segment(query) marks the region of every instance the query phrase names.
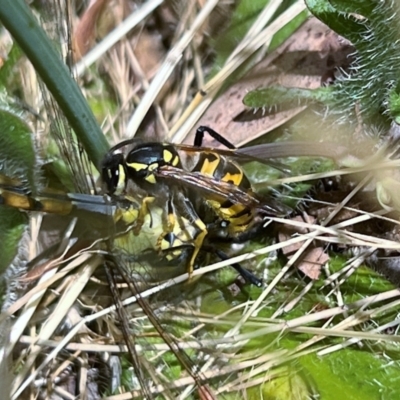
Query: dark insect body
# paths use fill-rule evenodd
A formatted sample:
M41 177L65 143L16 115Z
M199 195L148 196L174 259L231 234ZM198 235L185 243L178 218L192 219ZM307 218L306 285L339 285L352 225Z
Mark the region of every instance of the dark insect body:
M163 232L159 247L163 250L173 250L185 245L193 248L189 263L189 273L196 267L196 258L202 248L206 246L208 236L218 240L241 242L256 234L261 228L265 218L269 216L284 215L289 210L271 198L262 198L254 193L250 183L238 161L244 156L236 152L234 146L210 127L198 127L194 146L154 142L141 143L136 140L125 141L112 148L105 157L102 166L102 177L109 195L142 196L145 202L153 203L164 209ZM224 150L201 147L204 131L230 149ZM260 285L260 281L237 265L235 267L249 282ZM187 243L182 238L182 231L191 232L186 237ZM126 154L121 153L121 149L131 146ZM179 251L173 251L172 254L179 255ZM265 164L265 160L256 160Z

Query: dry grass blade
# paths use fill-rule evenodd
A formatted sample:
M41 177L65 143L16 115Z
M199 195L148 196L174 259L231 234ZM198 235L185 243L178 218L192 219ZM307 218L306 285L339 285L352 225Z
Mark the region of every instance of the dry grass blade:
M80 60L73 68L73 74L78 77L82 75L83 72L95 62L115 44L119 41L132 29L141 22L163 2L163 0L150 0L143 4L143 6L138 10L134 12L120 24L95 47Z
M127 133L129 137L134 136L147 112L153 103L164 84L182 57L182 54L184 50L190 43L196 33L204 23L206 19L212 11L214 7L218 4L218 0L208 0L188 30L184 33L180 39L167 55L166 59L156 75L130 120L127 127Z
M47 323L43 325L38 336L38 340L45 340L51 337L51 336L60 324L73 305L95 270L101 263L101 258L94 258L79 269L74 279L71 279L69 285L66 289L63 296L59 301L52 315L48 318ZM13 384L12 393L12 398L17 399L23 391L33 380L36 375L46 365L44 362L35 374L31 374L27 379L26 377L29 373L36 359L41 352L41 346L33 345L29 350L29 355L23 368L15 379Z

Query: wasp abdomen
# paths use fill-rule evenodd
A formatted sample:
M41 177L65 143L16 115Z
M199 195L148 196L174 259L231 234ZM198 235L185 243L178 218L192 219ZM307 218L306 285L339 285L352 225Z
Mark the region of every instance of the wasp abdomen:
M197 163L193 170L225 182L230 183L245 190L251 189L251 185L244 173L241 167L231 160L226 157L213 152L202 152Z

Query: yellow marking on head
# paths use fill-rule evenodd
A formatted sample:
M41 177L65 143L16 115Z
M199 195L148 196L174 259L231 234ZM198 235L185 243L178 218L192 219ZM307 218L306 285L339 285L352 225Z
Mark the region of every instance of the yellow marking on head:
M137 163L133 162L135 163L127 163L127 166L135 170L136 171L140 171L148 168L148 164L141 163Z
M172 163L172 164L175 168L178 164L179 166L180 158L176 155L173 160Z
M173 158L173 153L167 149L164 149L163 152L163 158L166 163L170 163Z
M123 166L123 165L120 164L118 169L119 177L119 183L121 180L125 180L125 170Z
M154 164L150 164L148 167L148 170L151 171L152 171L156 170L159 166L159 164L157 163L152 163Z
M117 195L119 195L123 193L125 189L126 180L126 176L124 167L121 165L119 165L118 170L118 181L115 190L114 194Z

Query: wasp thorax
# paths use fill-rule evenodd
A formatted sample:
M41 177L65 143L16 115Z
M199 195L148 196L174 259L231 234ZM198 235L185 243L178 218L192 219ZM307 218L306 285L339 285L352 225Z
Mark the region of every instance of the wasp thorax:
M159 168L166 165L170 165L176 167L181 167L179 155L172 145L154 142L139 145L130 151L126 158L126 164L128 177L136 180L143 180L154 185L156 182L156 173Z

